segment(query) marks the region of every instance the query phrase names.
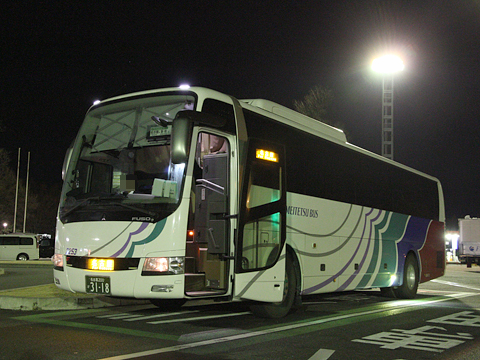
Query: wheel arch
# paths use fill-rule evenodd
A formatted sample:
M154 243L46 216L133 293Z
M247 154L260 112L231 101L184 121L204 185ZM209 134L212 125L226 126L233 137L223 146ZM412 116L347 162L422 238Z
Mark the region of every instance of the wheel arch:
M420 280L421 270L421 260L420 255L417 250L416 252L414 249L409 249L411 250L407 251L404 261L403 267L405 264L406 259L410 256L413 256L417 264L417 275L419 280Z
M416 274L419 280L420 280L420 275L422 270L420 254L412 247L410 247L404 254L403 256L400 256L397 271L397 275L400 271L402 274L405 270L405 264L409 256L413 257L417 265L417 274ZM398 279L398 283L394 286L399 286L403 285L403 276Z
M16 260L21 260L21 257L23 256L27 259L25 260L29 260L30 258L28 254L23 252L22 252L18 254L17 253Z
M297 254L295 250L291 245L287 244L286 245L286 250L287 256L291 256L291 258L293 262L293 266L295 267L296 271L295 270L296 278L296 292L294 306L298 306L297 307L301 305L301 294L300 296L303 286L303 279L301 269L301 265Z

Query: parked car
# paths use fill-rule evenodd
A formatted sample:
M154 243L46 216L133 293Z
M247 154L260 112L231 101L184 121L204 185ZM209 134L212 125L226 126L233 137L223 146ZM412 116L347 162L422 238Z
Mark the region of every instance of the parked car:
M34 234L20 233L14 233L10 234L6 234L0 235L0 260L34 260L39 258L39 249L38 236Z

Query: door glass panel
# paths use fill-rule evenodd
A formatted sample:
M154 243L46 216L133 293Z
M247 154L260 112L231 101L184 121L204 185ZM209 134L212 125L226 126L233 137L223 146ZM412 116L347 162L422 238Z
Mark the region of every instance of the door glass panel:
M250 139L245 174L245 179L243 183L238 240L238 250L236 256L236 272L240 273L272 268L278 261L285 241L286 213L286 194L284 185L285 169L284 149L281 145L269 143L263 140L255 139Z
M192 190L195 200L195 208L191 216L194 216L195 240L198 243L202 243L208 249L208 253L213 254L226 254L228 249L228 223L224 216L228 214L228 185L229 161L228 142L226 138L212 134L200 133L197 140L197 147L194 168L194 176L195 182Z
M245 270L267 267L275 263L280 250L281 238L280 234L281 224L281 217L279 212L271 215L254 220L245 224L244 231L243 246L242 269Z
M279 200L281 196L280 181L281 167L275 166L267 166L254 163L252 165L249 180L249 189L247 201L247 208L252 208Z

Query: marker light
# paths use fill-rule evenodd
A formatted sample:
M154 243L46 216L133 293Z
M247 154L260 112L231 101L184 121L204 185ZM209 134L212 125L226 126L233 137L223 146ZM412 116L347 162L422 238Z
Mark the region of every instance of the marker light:
M390 286L392 286L396 283L397 277L395 274L392 274L390 277Z
M100 103L102 101L98 100L95 100L93 103L93 105L96 105Z
M88 263L87 268L92 270L113 271L114 269L114 259L101 259L93 258L88 260Z
M189 89L190 87L190 85L186 84L181 84L179 87L180 89L185 90Z

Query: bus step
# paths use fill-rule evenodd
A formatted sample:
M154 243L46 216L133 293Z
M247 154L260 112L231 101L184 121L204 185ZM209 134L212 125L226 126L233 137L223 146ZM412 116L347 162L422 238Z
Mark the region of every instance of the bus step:
M185 288L186 292L196 291L200 291L205 289L205 274L198 274L188 273L186 274L185 275Z
M185 273L195 273L196 271L196 261L194 257L186 257L185 260Z

